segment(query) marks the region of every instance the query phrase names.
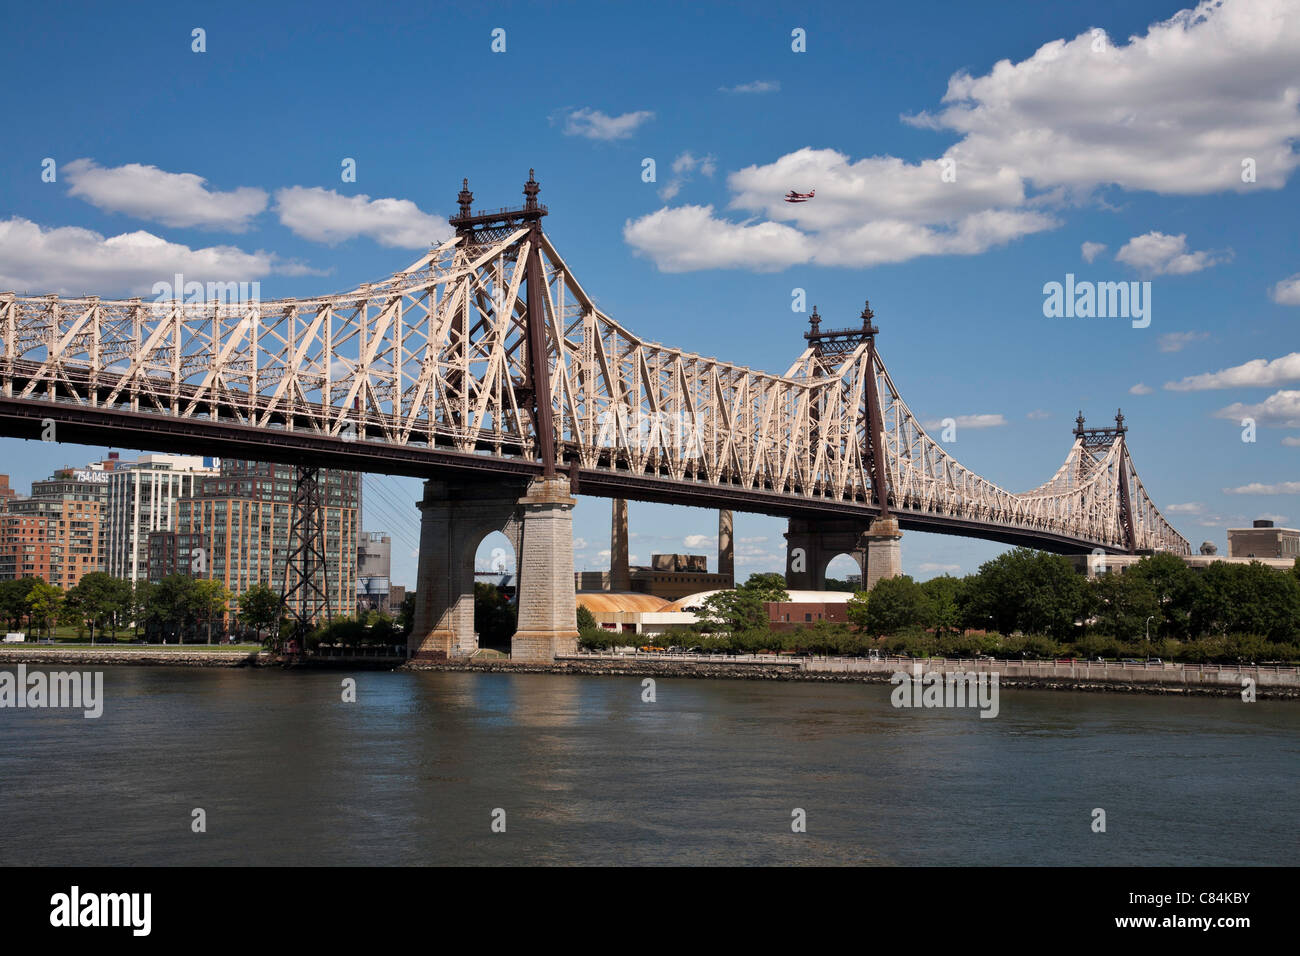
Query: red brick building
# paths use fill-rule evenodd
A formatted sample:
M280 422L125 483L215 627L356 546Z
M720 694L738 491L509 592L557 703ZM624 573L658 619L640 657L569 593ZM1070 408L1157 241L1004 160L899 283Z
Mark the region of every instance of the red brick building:
M49 479L33 483L31 497L21 498L11 494L3 500L4 508L0 515L0 579L35 577L67 590L75 586L85 574L105 569L107 525L106 518L108 475L101 464L83 469L62 469Z
M768 613L770 629L774 631L791 631L823 620L836 623L848 623L847 608L847 600L813 600L801 599L788 602L767 602L765 606ZM845 592L846 599L853 595ZM797 591L792 597L798 597Z

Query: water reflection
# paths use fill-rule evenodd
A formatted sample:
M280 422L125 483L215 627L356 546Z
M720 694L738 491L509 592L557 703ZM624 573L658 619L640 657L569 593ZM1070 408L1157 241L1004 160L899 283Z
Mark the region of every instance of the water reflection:
M106 714L92 721L54 711L0 710L0 799L6 809L0 855L7 863L117 864L458 863L890 864L1031 863L1140 864L1291 862L1298 845L1287 815L1300 775L1296 738L1300 708L1293 704L1004 690L1000 717L981 720L975 710L895 710L887 686L658 679L654 703L643 701L640 678L448 673L310 672L111 668L105 672ZM1111 830L1100 840L1087 826L1094 806L1106 807ZM208 833L190 832L190 811L206 809ZM357 703L342 702L342 680L357 681ZM807 833L791 833L791 813L806 811ZM506 833L489 829L496 809L506 811Z

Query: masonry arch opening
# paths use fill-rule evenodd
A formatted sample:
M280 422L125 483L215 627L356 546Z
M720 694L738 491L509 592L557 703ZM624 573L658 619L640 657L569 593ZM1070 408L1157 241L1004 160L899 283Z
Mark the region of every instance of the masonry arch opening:
M474 629L479 649L504 653L510 653L512 638L517 628L518 606L518 561L514 544L507 535L498 530L485 535L478 544L474 558Z
M865 561L865 554L861 552L853 553L841 552L829 561L823 573L823 590L861 590L864 577L864 568L858 561Z

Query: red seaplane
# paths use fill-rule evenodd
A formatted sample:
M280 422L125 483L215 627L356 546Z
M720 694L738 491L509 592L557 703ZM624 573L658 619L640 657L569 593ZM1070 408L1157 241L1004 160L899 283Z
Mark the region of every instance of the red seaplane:
M793 189L784 196L786 203L800 203L805 202L815 197L815 188L806 194L797 192Z

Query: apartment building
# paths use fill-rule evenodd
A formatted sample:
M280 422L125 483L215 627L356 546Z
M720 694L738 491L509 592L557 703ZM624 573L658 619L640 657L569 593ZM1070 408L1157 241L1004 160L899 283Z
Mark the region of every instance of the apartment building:
M149 568L148 535L153 532L173 530L177 500L193 495L201 478L220 474L219 460L193 456L151 454L129 463L120 464L109 473L107 516L107 572L117 578L147 581Z
M285 589L294 505L295 469L289 466L223 458L217 476L198 476L191 494L175 499L173 527L148 533L148 579L156 583L168 575L178 573L222 580L237 597L259 582L281 592ZM320 474L325 533L326 583L332 616L353 616L357 610L358 511L359 474L323 469Z

